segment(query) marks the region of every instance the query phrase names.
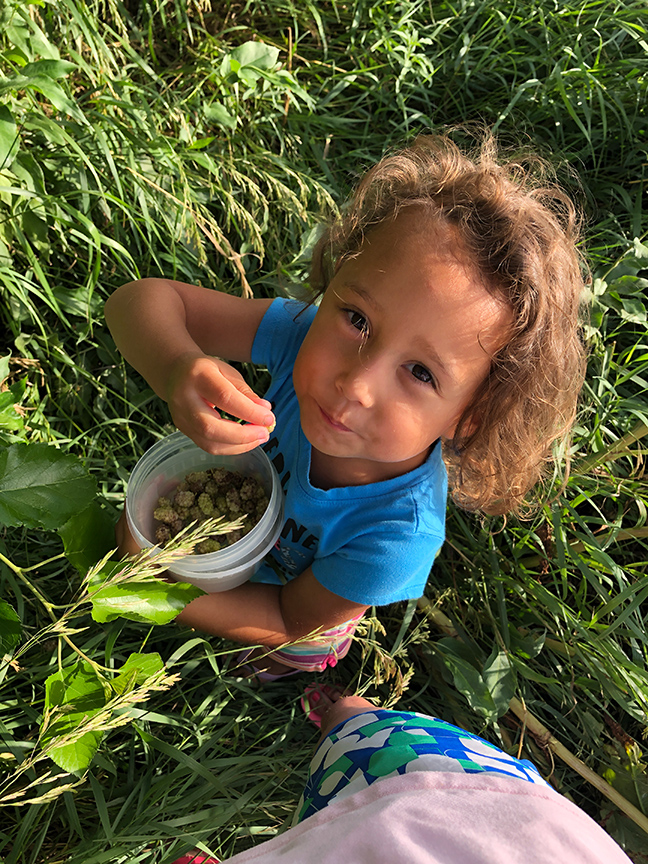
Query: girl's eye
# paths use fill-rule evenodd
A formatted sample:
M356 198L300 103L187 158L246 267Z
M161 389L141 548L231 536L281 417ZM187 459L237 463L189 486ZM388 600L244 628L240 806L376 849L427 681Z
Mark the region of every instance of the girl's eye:
M359 313L353 310L345 310L350 324L353 327L364 335L368 335L368 323L365 317Z
M436 382L433 376L426 367L417 363L413 363L408 365L409 370L414 378L424 384L428 384L436 388Z

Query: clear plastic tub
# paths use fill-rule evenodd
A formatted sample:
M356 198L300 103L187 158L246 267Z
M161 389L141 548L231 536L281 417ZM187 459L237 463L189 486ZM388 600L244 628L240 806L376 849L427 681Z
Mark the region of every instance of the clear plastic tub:
M277 541L283 524L283 495L276 470L260 446L244 454L215 456L207 453L198 447L184 434L177 432L158 442L145 453L134 468L128 482L125 511L128 524L132 534L142 549L154 546L155 531L153 513L159 497L167 495L188 473L214 467L222 467L256 478L262 484L269 500L266 511L255 527L244 537L227 548L215 552L185 556L168 570L181 581L189 582L209 592L223 591L244 583L256 572L263 558Z

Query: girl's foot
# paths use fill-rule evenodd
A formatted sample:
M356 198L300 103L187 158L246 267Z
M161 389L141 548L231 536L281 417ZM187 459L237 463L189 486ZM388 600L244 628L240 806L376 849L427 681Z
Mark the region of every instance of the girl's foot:
M336 725L359 714L377 710L375 706L363 697L356 695L345 695L344 691L334 686L325 684L313 683L307 687L301 700L302 707L308 719L322 731L322 737L326 736Z
M300 700L302 708L307 717L317 728L321 728L322 724L324 718L331 708L333 704L339 700L343 695L344 692L333 686L325 684L313 683L305 687L304 694Z
M208 856L198 850L193 850L193 851L175 860L172 864L220 864L219 860Z

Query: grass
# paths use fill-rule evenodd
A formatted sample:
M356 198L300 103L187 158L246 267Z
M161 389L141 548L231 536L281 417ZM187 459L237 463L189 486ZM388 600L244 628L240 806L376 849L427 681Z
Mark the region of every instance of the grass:
M30 5L7 0L0 14L0 314L11 383L26 382L21 401L28 443L46 442L82 458L97 482L111 519L122 505L128 473L145 448L170 429L166 408L118 356L102 322L102 302L118 284L152 272L260 297L289 292L305 275L311 232L322 215L340 205L360 173L387 149L428 128L494 126L504 146L530 145L553 163L559 178L586 212L585 250L595 278L588 373L566 489L530 521L482 519L449 508L448 538L429 581L426 609L413 603L378 609L336 678L387 704L437 714L534 760L555 785L604 825L638 863L648 859L648 835L505 708L514 694L563 744L644 814L648 801L644 739L648 714L646 611L647 491L644 475L648 366L646 315L646 12L639 2L349 2L164 0L156 5L112 0L48 0ZM99 626L86 615L74 620L76 645L96 662L117 669L133 651L158 651L177 683L116 716L87 774L48 780L34 768L27 804L3 803L0 855L7 864L170 861L198 842L222 858L275 833L292 813L316 734L301 718L299 679L257 690L228 667L234 646L169 625L153 627L121 619ZM47 628L51 621L34 591L63 608L78 594L80 577L61 555L61 539L51 532L17 526L2 529L0 553L18 569L34 568L23 582L6 563L0 564L0 595L23 620L25 653L0 671L0 785L3 796L20 764L37 752L46 678L73 655ZM253 39L263 76L235 63L237 49Z

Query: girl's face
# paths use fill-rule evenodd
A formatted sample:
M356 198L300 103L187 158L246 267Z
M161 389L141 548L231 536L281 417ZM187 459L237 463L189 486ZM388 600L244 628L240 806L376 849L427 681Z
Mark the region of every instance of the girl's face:
M452 230L431 224L419 208L404 209L393 221L380 224L368 234L358 255L342 263L329 285L296 360L293 375L303 431L312 446L312 482L321 486L358 485L396 477L422 464L437 438L451 438L460 416L488 372L492 353L503 343L511 312L482 286L477 273L451 254Z

